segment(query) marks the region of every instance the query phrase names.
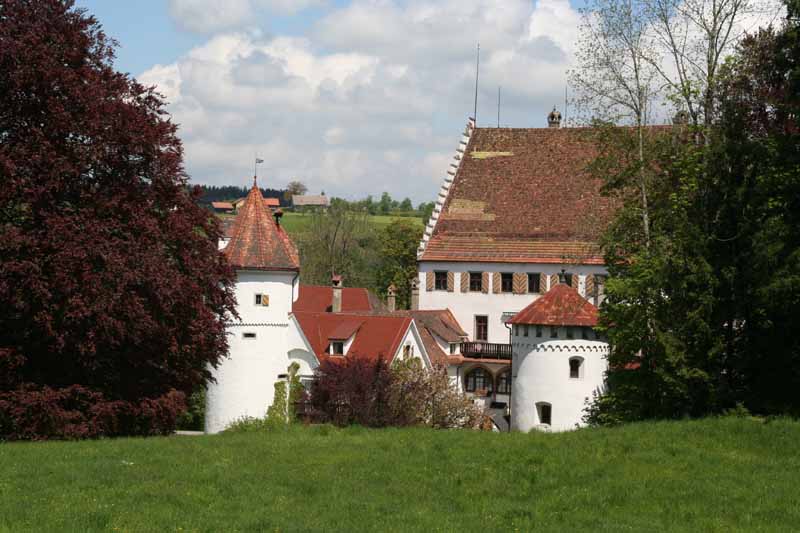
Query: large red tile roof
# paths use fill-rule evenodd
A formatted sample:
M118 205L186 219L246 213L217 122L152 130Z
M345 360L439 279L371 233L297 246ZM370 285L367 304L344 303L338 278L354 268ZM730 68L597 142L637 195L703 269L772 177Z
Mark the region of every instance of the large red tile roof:
M577 290L563 283L559 283L543 295L515 315L508 323L513 324L561 326L584 326L593 327L597 325L598 319L598 311L596 307L580 295Z
M317 286L301 284L299 288L299 296L292 306L294 312L322 312L331 311L333 290L331 286ZM342 292L342 312L365 312L380 310L377 300L366 288L357 288L343 287Z
M355 333L355 337L346 357L366 357L374 360L380 358L388 362L392 361L412 321L410 317L391 315L377 315L365 313L329 313L295 312L294 315L308 341L320 361L327 359L339 359L343 356L329 356L328 351L331 340L343 340L342 335L347 331Z
M239 269L290 271L299 271L300 265L297 249L283 228L274 221L258 187L254 184L236 216L231 233L231 238L224 251L232 266Z
M615 212L615 204L611 199L600 194L601 182L591 177L585 169L596 153L595 146L585 137L586 130L577 128L475 128L471 132L468 143L429 240L422 251L420 260L453 261L561 262L565 255L571 262L602 264L602 257L596 243Z

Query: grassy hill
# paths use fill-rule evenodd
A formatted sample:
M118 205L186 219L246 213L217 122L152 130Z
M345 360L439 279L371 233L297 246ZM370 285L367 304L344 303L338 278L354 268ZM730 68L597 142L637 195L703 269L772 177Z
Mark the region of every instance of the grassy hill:
M0 531L290 531L294 530L449 531L785 531L797 528L800 521L800 422L786 420L762 421L730 418L699 421L637 424L615 429L588 429L562 434L492 434L461 431L336 429L326 426L298 428L282 432L80 442L22 443L0 444Z
M311 214L291 212L285 212L281 222L284 226L290 235L301 232L307 228L311 219ZM370 221L375 227L376 231L382 230L386 226L395 220L400 219L409 220L423 228L423 222L421 218L417 217L401 217L390 215L372 215L368 217ZM221 218L233 218L235 215L220 215Z

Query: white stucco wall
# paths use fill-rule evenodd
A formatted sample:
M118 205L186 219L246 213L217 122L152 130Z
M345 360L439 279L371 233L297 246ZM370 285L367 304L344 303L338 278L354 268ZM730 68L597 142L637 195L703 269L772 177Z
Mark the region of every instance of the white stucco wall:
M600 340L566 339L566 328L560 328L556 339L549 339L549 327L545 327L545 336L541 338L518 335L512 337L513 358L512 363L512 378L511 417L512 429L523 431L538 429L561 431L573 429L582 424L583 412L587 399L591 400L593 392L603 390L607 368L608 344ZM551 426L541 427L537 407L541 401L551 404ZM570 378L569 358L578 356L583 358L581 378ZM576 328L576 337L581 335Z
M402 359L404 352L404 346L411 346L413 349L413 357L416 358L421 359L423 364L426 368L430 368L431 365L429 357L421 340L416 323L417 322L412 321L404 335L403 339L400 344L394 356L393 361L396 359Z
M212 372L216 382L209 384L207 391L205 429L207 433L215 433L223 430L233 421L242 417L263 417L273 399L274 385L280 374L285 374L290 363L288 354L289 350L290 324L289 315L298 284L298 277L293 273L250 271L238 271L235 289L239 319L230 321L228 325L229 356ZM255 305L255 294L265 294L269 296L269 306ZM245 338L244 333L254 333L256 338Z
M579 292L585 296L585 279L588 274L606 274L605 267L592 265L557 264L443 262L434 262L427 261L419 263L419 306L420 310L450 309L461 326L473 341L475 337L475 315L488 315L488 342L508 344L510 334L501 319L503 313L516 313L534 301L540 295L534 294L492 293L492 279L490 274L489 293L475 292L460 293L460 274L466 272L503 272L542 273L548 275L548 281L553 274L559 274L562 269L579 277ZM454 291L426 290L426 274L432 271L448 271L455 272ZM541 287L542 295L550 287Z

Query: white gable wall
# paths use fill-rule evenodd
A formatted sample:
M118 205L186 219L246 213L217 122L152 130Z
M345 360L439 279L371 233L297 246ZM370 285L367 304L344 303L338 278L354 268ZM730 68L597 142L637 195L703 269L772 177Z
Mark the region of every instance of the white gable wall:
M606 267L597 265L501 263L458 262L439 262L425 261L419 263L419 310L432 310L449 308L463 329L468 333L470 340L475 340L475 315L488 315L488 342L509 344L509 332L501 318L504 313L516 313L534 301L540 294L492 293L492 273L489 280L489 293L475 292L460 293L460 274L466 272L503 272L542 273L547 275L549 280L552 275L560 273L562 269L579 277L579 292L585 296L585 279L588 274L606 274ZM428 291L426 287L427 272L448 271L456 273L453 292L437 290ZM541 287L542 295L550 287Z

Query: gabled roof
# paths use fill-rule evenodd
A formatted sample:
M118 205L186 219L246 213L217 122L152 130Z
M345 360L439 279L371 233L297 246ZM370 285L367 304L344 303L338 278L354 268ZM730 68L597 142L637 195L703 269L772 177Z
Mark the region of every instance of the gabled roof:
M243 269L288 271L299 271L299 256L296 248L284 229L275 223L258 187L254 184L235 218L230 241L223 251L234 268Z
M324 195L292 195L292 201L293 205L298 206L327 206L331 203L328 197Z
M376 315L364 313L330 313L297 312L293 314L320 361L330 358L337 359L342 356L331 356L327 353L331 340L345 340L334 338L344 334L345 330L351 329L354 324L358 324L354 340L345 357L364 357L372 359L382 358L388 363L392 361L399 348L402 341L413 320L409 317L390 315Z
M278 198L270 197L264 199L265 205L269 206L270 207L279 207L280 205L280 201Z
M331 312L333 289L329 286L318 286L301 284L299 288L299 297L293 304L292 308L294 312ZM364 288L357 288L343 287L342 292L342 312L368 312L382 309L376 297Z
M432 362L446 364L454 362L454 358L442 350L434 335L440 337L445 343L458 343L468 338L468 334L464 331L449 309L440 310L406 310L394 311L394 315L412 317L417 326L421 340L425 347L427 353Z
M559 283L518 313L507 322L511 324L565 326L584 326L593 327L597 325L598 319L598 311L596 307L580 295L577 290L563 283Z
M214 201L216 202L211 202L212 208L217 209L232 210L234 207L232 203L228 202Z
M426 231L428 235L421 245L420 261L485 261L602 264L602 256L596 243L614 214L616 206L613 200L600 194L601 182L588 174L586 168L596 153L596 148L586 137L586 130L578 128L476 128L470 123L452 173L455 177L446 179L440 198L440 203Z

